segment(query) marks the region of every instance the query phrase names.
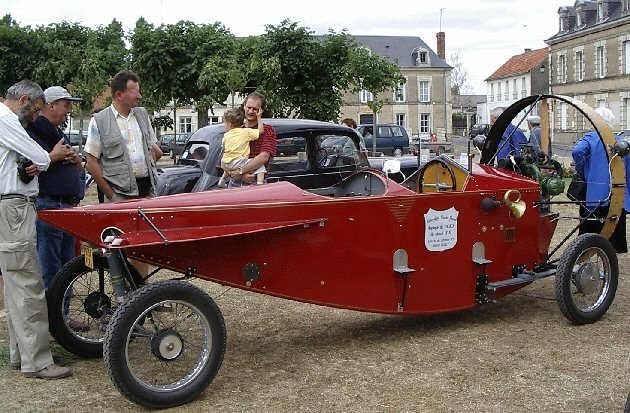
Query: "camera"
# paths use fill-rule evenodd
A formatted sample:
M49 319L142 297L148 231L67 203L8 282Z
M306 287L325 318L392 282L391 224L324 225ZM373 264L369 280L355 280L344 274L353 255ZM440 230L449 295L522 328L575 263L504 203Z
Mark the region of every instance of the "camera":
M23 156L19 156L17 160L17 172L20 179L23 183L28 184L33 180L34 176L29 176L26 171L26 168L32 165L33 163L31 160Z

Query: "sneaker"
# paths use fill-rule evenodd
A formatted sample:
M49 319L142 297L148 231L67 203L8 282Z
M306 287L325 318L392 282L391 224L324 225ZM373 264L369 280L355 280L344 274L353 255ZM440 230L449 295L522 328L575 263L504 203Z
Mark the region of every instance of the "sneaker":
M67 320L67 326L74 331L83 332L89 331L90 329L89 325L84 321L71 318Z
M27 372L23 373L24 376L29 378L54 379L58 379L68 377L72 375L73 373L71 369L67 367L59 366L55 364L52 364L47 367L43 369L36 372Z

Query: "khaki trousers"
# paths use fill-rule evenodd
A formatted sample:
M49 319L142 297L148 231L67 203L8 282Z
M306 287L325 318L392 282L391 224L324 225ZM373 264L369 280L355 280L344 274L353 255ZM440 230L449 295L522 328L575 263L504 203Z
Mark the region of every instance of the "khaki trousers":
M4 282L4 298L8 323L10 363L15 364L20 363L22 372L36 372L54 363L49 347L48 316L46 300L36 248L36 212L33 204L23 199L0 199L0 265Z

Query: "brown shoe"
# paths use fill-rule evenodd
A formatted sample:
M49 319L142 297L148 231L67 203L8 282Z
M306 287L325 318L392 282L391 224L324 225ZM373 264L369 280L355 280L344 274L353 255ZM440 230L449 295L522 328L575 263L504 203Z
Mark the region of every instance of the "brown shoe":
M88 324L84 321L70 318L67 322L67 326L73 330L76 331L80 332L84 332L89 331L90 328Z
M39 371L35 372L27 372L23 373L25 377L32 378L51 379L49 380L63 378L71 376L73 373L71 369L66 367L55 365L57 364L51 364L51 365Z

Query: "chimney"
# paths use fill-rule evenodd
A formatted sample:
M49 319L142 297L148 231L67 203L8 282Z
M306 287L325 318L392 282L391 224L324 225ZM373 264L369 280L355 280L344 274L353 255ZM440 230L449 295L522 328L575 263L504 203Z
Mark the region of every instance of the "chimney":
M436 34L437 42L437 53L440 58L444 60L445 60L445 32L439 32Z

